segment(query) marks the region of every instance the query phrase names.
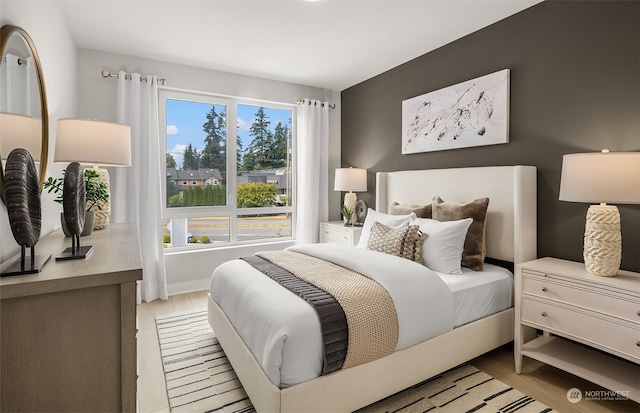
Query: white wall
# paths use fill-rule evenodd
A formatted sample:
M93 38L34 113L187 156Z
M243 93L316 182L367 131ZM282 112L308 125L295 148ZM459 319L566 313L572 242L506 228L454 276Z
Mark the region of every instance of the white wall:
M157 61L124 55L79 48L77 69L78 79L78 117L112 121L116 120L116 79L102 79L101 70L135 72L143 74L154 74L167 80L167 86L173 88L287 103L295 103L298 98L310 98L328 101L337 105L336 110L330 110L330 159L329 170L331 171L340 165L340 92L269 80ZM165 260L170 294L206 289L213 269L224 261L253 253L268 248L263 245L257 247L235 247L165 254ZM330 174L330 191L327 195L331 219L339 219L340 194L333 191L333 174ZM283 248L291 243L280 243L272 248Z
M45 1L15 1L1 0L0 5L0 25L12 24L23 28L33 40L42 64L44 81L48 103L49 117L49 150L47 176L60 176L63 166L52 164L55 135L56 119L75 116L76 106L76 71L77 49L66 24L56 5ZM5 206L1 203L0 210L0 262L19 252L19 247L12 236ZM45 193L42 198L42 225L41 236L45 236L60 225L61 206L53 202L54 197Z

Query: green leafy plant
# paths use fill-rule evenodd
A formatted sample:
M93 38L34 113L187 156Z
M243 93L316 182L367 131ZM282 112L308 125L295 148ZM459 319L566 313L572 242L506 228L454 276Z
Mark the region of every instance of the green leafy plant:
M249 182L247 183L239 184L236 191L237 199L237 208L266 207L273 205L278 191L276 185L272 183L260 182Z
M92 169L85 169L84 172L86 199L86 210L88 211L95 206L99 209L101 209L99 202L107 202L109 198L108 188L106 183L97 181L99 173ZM55 178L49 177L43 184L48 193L54 193L58 196L53 200L59 203L63 203L63 190L64 178Z
M350 208L346 206L343 206L341 210L343 216L346 223L350 223L352 218L353 213L353 209Z
M209 244L211 242L209 237L205 236L203 236L200 238L200 242L204 244Z

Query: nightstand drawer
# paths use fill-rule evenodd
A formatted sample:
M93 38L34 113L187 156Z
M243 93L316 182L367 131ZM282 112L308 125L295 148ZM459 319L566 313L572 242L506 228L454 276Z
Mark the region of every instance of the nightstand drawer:
M323 227L321 230L321 236L331 242L336 242L348 244L352 245L353 241L352 233L346 229L342 229L335 227Z
M523 297L522 302L522 322L531 326L569 337L601 349L615 353L634 362L640 362L640 328L629 323L580 309L557 305L545 300L540 301Z
M635 302L623 296L587 288L576 284L570 285L557 280L552 277L530 276L532 275L524 273L522 280L523 284L522 289L523 293L558 301L618 317L640 324L640 302Z
M341 221L336 221L334 222L325 222L320 224L320 228L319 241L322 243L336 243L348 245L358 245L359 239L363 227L344 226Z

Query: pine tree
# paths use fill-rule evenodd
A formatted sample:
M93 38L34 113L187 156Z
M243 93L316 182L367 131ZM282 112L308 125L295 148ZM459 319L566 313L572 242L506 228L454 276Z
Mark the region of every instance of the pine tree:
M213 192L213 186L211 185L207 185L203 190L203 205L205 205L209 206L214 205Z
M193 205L196 206L201 206L205 205L204 201L204 192L201 186L196 186L191 189L193 192Z
M166 167L169 168L177 168L177 164L174 157L169 153L167 153L166 156Z
M280 122L277 123L273 137L273 143L271 153L272 155L270 167L275 169L282 168L287 166L287 157L288 143L290 136L290 132L288 127Z
M199 165L202 168L218 168L223 175L223 179L226 172L226 112L224 109L219 113L216 112L216 106L212 106L211 110L206 114L207 120L203 125L203 131L207 134L204 141L205 146L201 154Z
M269 167L269 163L271 144L273 140L273 135L268 129L270 122L268 116L264 111L264 107L260 107L250 128L249 135L253 138L243 159L243 166L245 171L252 171Z
M244 149L244 147L241 139L239 135L237 135L236 142L236 151L237 163L237 167L239 171L242 169L242 160Z
M226 187L224 186L215 186L213 189L214 197L213 195L214 202L213 200L213 205L226 205Z
M199 154L196 148L195 149L190 142L185 150L182 168L184 170L194 170L198 169L199 161Z

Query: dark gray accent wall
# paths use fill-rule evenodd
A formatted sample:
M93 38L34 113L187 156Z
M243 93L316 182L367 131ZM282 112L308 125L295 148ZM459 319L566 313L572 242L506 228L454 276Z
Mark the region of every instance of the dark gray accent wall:
M375 172L381 171L520 164L538 167L538 257L550 256L582 262L582 241L587 204L558 201L562 156L567 153L592 152L607 148L612 151L640 151L640 1L546 1L345 90L341 92L342 114L342 165L368 168L368 193L358 195L372 206L375 202ZM401 155L401 104L403 100L500 70L510 68L510 142L506 144L406 155ZM640 272L640 205L619 205L622 222L623 250L622 269Z

